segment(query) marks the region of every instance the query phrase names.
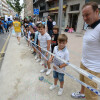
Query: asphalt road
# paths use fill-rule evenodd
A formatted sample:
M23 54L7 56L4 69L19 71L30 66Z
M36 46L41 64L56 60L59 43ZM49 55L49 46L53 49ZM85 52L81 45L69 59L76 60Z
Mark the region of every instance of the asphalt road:
M5 34L0 34L0 54L1 52L3 47L6 41L9 34L7 33L3 33ZM2 60L3 62L3 57L1 58L0 59L0 68L1 70ZM4 51L5 52L7 47L7 45Z

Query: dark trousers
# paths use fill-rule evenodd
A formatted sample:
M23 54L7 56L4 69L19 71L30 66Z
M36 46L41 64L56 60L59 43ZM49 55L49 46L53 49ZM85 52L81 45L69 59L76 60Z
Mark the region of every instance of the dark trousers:
M48 33L51 37L53 32L53 31L48 29Z

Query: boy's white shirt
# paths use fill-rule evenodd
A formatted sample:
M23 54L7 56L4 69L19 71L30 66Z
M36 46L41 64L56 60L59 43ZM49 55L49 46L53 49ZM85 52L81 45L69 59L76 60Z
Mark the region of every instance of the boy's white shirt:
M58 46L55 46L54 49L53 53L55 54L53 61L54 65L54 66L58 66L63 64L65 62L63 62L57 58L55 57L57 56L66 61L67 63L69 60L69 52L66 46L63 50L58 50ZM63 70L65 70L66 65L65 67L61 68ZM58 72L59 72L59 70L53 70ZM60 73L61 73L62 72L60 72Z
M41 47L46 50L47 50L47 40L51 40L51 37L50 36L47 32L43 35L39 34L38 37L39 42L40 40L40 47ZM50 48L51 50L51 45Z

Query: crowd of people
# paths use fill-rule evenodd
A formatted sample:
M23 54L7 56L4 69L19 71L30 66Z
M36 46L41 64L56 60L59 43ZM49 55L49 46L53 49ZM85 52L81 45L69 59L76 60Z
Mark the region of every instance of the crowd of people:
M3 34L6 32L6 33L9 32L9 28L11 28L13 21L9 19L7 20L6 20L2 17L0 15L0 34L4 33Z
M40 22L39 24L39 22L33 25L32 23L27 23L27 19L24 19L24 24L23 22L24 30L24 34L26 38L27 42L27 46L29 46L33 52L32 54L36 57L35 58L36 62L40 62L41 65L45 67L41 70L40 69L40 73L42 73L46 72L46 75L48 75L52 72L50 64L52 61L54 57L54 68L55 70L53 72L54 81L54 85L51 86L50 89L51 90L55 88L57 84L57 80L59 79L60 83L60 88L58 92L58 95L62 95L63 91L64 78L64 74L62 73L57 72L55 66L60 66L58 67L65 70L65 66L66 66L68 65L63 63L63 62L58 60L56 56L51 56L48 52L44 51L46 50L53 53L58 56L60 57L61 55L61 58L67 60L65 61L69 61L69 54L68 50L66 46L68 39L66 35L64 34L60 34L59 36L59 27L57 26L56 25L51 27L52 23L51 22L51 17L49 21L49 18L47 22L48 23L48 27L47 28L48 32L46 32L46 28L44 24ZM50 17L49 15L48 17ZM59 51L59 55L58 53Z
M58 95L62 95L63 91L64 79L64 74L61 72L59 72L58 68L65 70L65 68L67 65L57 58L59 57L62 59L67 60L65 61L69 62L69 52L66 45L68 41L68 37L64 34L59 33L59 27L54 24L53 26L52 21L52 20L50 16L48 16L47 27L47 29L46 30L45 24L39 21L35 24L31 21L33 20L26 21L28 20L25 18L22 25L23 27L24 36L26 37L27 42L27 46L31 47L33 51L34 57L35 55L35 60L45 67L41 70L40 69L40 73L42 73L46 72L46 76L50 74L52 70L51 69L50 62L51 64L53 60L53 73L54 83L51 87L50 85L50 90L52 90L56 88L57 86L57 82L59 79L60 83L60 88L58 92ZM93 2L89 2L84 5L82 9L82 13L84 21L87 23L89 28L88 29L86 32L84 37L83 38L83 51L81 63L80 67L90 73L98 77L100 77L100 20L98 16L98 14L99 12L97 3ZM81 91L73 93L72 94L71 96L74 98L85 98L85 95L87 100L97 100L98 98L98 96L94 93L88 89L83 86L81 87ZM17 34L18 44L20 44L21 30L21 25L17 18L16 18L14 22L13 23L16 34ZM98 89L97 88L97 84L89 79L82 75L80 75L80 79L81 81L86 83L94 88ZM72 27L70 28L67 26L65 30L65 31L69 32L73 32L73 28ZM55 56L50 54L49 52L51 52L55 54Z

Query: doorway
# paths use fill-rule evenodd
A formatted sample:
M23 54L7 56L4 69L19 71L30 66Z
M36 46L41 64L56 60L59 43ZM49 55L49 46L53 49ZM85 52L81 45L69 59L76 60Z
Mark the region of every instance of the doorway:
M75 30L73 31L76 31L77 27L78 15L79 14L69 14L69 27L71 27Z

